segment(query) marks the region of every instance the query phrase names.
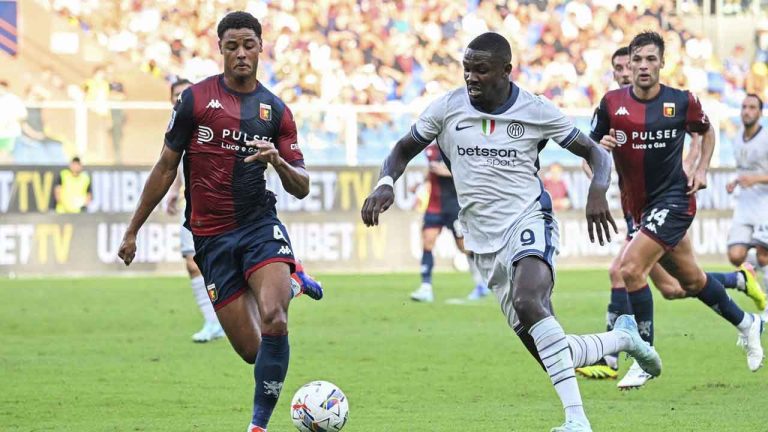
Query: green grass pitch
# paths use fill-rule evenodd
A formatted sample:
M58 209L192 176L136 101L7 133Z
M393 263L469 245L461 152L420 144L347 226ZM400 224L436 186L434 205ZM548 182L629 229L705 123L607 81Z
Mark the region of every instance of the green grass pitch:
M245 431L249 420L253 386L252 368L241 361L225 340L200 345L191 343L190 335L202 324L185 278L95 278L87 279L0 279L0 432L63 431ZM299 297L290 308L291 364L285 387L269 428L271 432L292 431L288 407L294 391L307 381L321 379L334 382L344 390L350 400L350 420L344 431L442 431L546 431L562 422L562 409L546 374L538 368L506 324L494 300L488 299L472 305L445 304L445 299L463 297L470 289L469 275L448 273L435 275L436 303L428 305L409 302L408 293L417 286L417 275L356 275L319 277L326 284L326 298L319 302ZM768 431L768 368L749 373L743 352L736 345L736 330L695 299L667 302L656 293L656 343L664 361L664 374L641 390L622 393L615 388L616 381L591 382L579 379L586 409L595 431ZM576 333L602 331L608 291L606 271L560 271L554 298L555 309L567 332ZM742 306L751 311L755 308L741 293L729 291Z

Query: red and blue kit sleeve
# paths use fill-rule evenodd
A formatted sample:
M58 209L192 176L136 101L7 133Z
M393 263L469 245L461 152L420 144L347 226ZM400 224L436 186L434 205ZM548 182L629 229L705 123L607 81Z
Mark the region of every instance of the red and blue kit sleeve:
M165 135L165 145L176 152L182 152L188 148L194 130L194 117L193 112L194 102L194 98L191 87L184 91L175 105Z
M305 168L303 156L298 144L297 129L291 110L285 105L279 128L276 147L281 157L290 165L296 167Z
M703 110L699 99L692 93L688 91L688 108L686 114L686 131L693 133L702 133L707 131L710 126L710 120Z
M610 127L610 118L607 112L607 104L604 96L597 108L596 108L591 121L591 126L590 137L593 141L598 142L606 135L609 133Z

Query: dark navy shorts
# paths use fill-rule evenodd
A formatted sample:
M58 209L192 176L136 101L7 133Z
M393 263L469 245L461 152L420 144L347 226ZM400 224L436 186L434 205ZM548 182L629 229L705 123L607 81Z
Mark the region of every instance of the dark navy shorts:
M687 197L683 198L676 198L657 200L657 202L646 207L643 211L639 225L642 232L649 236L659 243L667 251L673 249L683 238L686 234L694 219L696 212L696 203L694 197Z
M624 217L627 229L626 241L630 241L638 231L638 226L634 222L633 218L630 213L624 213Z
M436 212L427 212L424 214L423 225L423 229L432 228L438 228L447 227L452 231L455 238L463 238L463 233L458 218L458 210L448 210L450 211Z
M253 272L268 264L276 262L284 262L290 264L292 274L295 269L295 261L290 240L286 228L274 214L268 214L261 220L226 233L208 237L195 237L195 261L199 267L204 278L209 297L215 309L219 309L243 294L248 288L247 280Z

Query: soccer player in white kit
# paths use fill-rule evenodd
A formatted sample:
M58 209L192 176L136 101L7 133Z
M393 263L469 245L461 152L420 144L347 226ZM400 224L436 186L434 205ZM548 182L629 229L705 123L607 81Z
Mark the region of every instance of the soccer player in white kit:
M743 101L741 109L741 117L743 128L734 139L733 145L738 172L737 178L727 184L727 192L732 193L738 188L737 204L734 211L733 222L728 239L728 257L733 265L740 266L745 262L749 248L755 247L757 262L763 273L764 288L768 289L768 216L768 155L768 132L759 123L762 116L763 102L757 94L748 94ZM768 308L763 313L764 320L768 315Z
M586 212L591 241L596 231L599 242L610 241L609 226L616 230L605 196L610 180L611 161L608 153L579 130L549 101L517 87L508 77L512 69L510 44L498 33L484 33L469 43L463 58L465 88L458 88L435 100L421 115L409 133L399 140L383 164L378 184L362 206L361 215L366 226L378 225L380 214L391 206L394 200L393 184L404 171L409 161L435 139L453 176L461 209L459 215L464 232L466 248L475 254L475 262L498 299L509 324L516 332L526 347L548 373L565 410L566 422L552 431L592 431L583 406L573 367L592 364L604 355L624 351L635 357L643 369L655 376L661 373L661 359L641 340L634 318L625 314L617 320L612 332L583 336L566 335L553 315L550 298L554 281L554 258L558 248L558 225L552 212L551 200L537 174L539 167L538 154L550 139L589 161L594 174L589 192Z

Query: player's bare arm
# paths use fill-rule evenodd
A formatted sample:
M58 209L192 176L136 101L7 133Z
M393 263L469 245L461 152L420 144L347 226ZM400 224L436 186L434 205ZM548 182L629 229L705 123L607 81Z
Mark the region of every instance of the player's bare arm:
M685 174L689 177L691 176L696 166L698 160L701 153L701 148L702 138L701 134L695 133L690 133L691 140L687 156L686 157L683 162L683 167Z
M694 194L696 191L707 188L707 174L714 150L715 142L715 135L714 128L710 127L702 134L701 145L701 155L694 171L688 180L688 195Z
M178 203L181 189L183 181L182 177L181 170L179 169L176 176L174 181L171 186L167 194L165 204L166 208L166 212L170 215L176 215L178 212Z
M424 144L414 139L410 132L400 139L385 160L380 172L379 181L389 176L393 183L402 175L409 162L426 148L428 144ZM361 212L362 219L366 226L371 226L378 225L379 219L379 215L388 209L394 201L394 192L392 184L381 184L365 199Z
M126 265L130 265L135 256L136 248L136 235L151 213L164 197L177 176L178 167L181 160L181 153L175 151L164 145L160 157L154 166L145 184L136 209L127 228L118 252L118 255Z
M244 159L244 161L248 163L256 161L271 164L280 177L282 185L286 191L297 198L301 199L305 197L309 194L309 176L306 170L300 167L295 167L286 162L280 155L273 143L267 141L257 140L245 144L258 149L257 153Z
M593 174L588 194L586 213L588 224L588 229L590 241L595 242L594 230L600 245L604 245L603 234L604 232L606 241L611 242L609 225L613 227L614 232L618 233L617 226L611 215L606 197L606 193L610 185L611 163L611 158L607 151L584 134L580 133L575 140L568 148L572 153L586 160Z

